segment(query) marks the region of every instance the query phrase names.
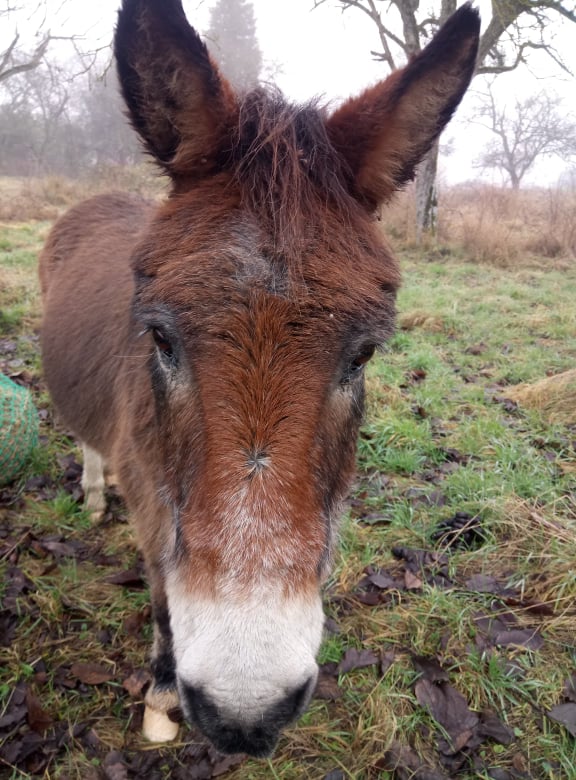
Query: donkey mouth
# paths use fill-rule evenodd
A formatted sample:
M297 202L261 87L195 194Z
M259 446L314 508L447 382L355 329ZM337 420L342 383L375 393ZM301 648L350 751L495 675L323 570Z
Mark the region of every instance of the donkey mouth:
M216 749L225 754L243 753L253 757L267 757L273 752L282 729L297 718L305 709L312 695L316 680L314 676L264 712L257 722L241 722L239 718L233 719L222 713L201 688L181 683L181 698L186 714L210 740Z

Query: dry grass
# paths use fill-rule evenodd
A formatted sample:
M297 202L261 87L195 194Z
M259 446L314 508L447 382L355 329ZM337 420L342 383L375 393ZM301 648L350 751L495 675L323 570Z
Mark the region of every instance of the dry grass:
M113 190L119 190L137 193L149 197L155 197L165 190L166 183L151 164L144 163L130 168L115 166L102 169L84 178L72 179L60 176L49 176L41 178L27 177L0 177L0 222L39 220L54 220L68 208L81 200L96 194Z
M519 191L479 184L467 184L441 189L439 200L439 246L433 247L437 251L454 251L464 254L468 260L484 262L503 267L526 265L541 267L559 267L576 257L576 193L558 189L535 189ZM398 196L390 208L385 211L383 221L385 231L394 240L410 247L415 245L415 217L413 188L409 188Z
M360 447L361 476L354 496L363 511L382 520L374 525L354 516L343 521L340 546L327 592L327 609L338 631L325 639L321 662L338 662L349 648L394 652L394 663L383 673L372 667L340 675L336 701L314 700L308 712L284 735L271 761L248 761L226 773L227 780L319 780L338 770L345 780L408 778L408 768L394 773L382 767L382 756L398 757L407 744L433 766L438 766L438 727L416 698L413 654L436 658L449 673L451 682L475 711L491 709L515 731L513 745L486 744L474 755L500 775L468 766L458 775L463 780L507 775L559 780L576 777L576 745L567 730L546 718L546 711L563 700L564 681L574 672L576 498L574 430L501 405L499 398L510 383L529 382L573 368L576 324L573 302L576 267L560 273L541 260L538 267L502 269L456 259L429 252L404 258L405 285L399 299L401 329L368 373L368 420ZM43 498L29 490L18 513L10 508L9 530L17 544L8 544L34 588L21 599L21 615L0 671L0 706L15 685L26 680L62 734L73 735L41 776L53 780L113 777L101 764L109 751L118 750L137 767L151 753L157 762L150 771L119 770L115 777L194 777L197 768L186 751L198 735L182 728L179 742L163 748L145 744L140 735L141 698L130 696L121 684L133 670L145 668L152 630L148 620L134 636L129 620L147 610L147 592L110 585L107 575L134 567L136 555L128 525L109 521L95 526L68 495ZM390 598L374 608L351 601L368 564L400 576L403 568L391 548L436 549L432 535L437 524L463 511L480 517L487 537L477 548L448 551L451 587L445 589L425 583L420 589L391 591ZM37 317L35 254L49 226L45 223L0 225L1 310L28 370L38 375L36 344L27 338ZM518 629L537 629L545 642L540 650L511 646L476 646L478 614L515 614ZM61 455L70 453L73 443L51 428L50 417L41 425L46 439L31 473L62 478ZM98 662L115 675L108 684L68 688L61 681L75 662ZM26 541L29 531L37 541L55 535L68 543L82 541L90 554L85 558L42 556ZM513 596L468 590L467 578L480 574L495 577ZM96 735L92 754L74 730L86 726ZM0 764L0 777L12 780L35 776ZM34 396L39 409L49 409L40 384ZM62 200L84 196L60 183ZM514 219L502 201L502 221Z
M505 395L524 408L538 411L548 423L576 424L576 368L559 374L552 375L532 384L525 383L506 389Z
M517 192L482 184L466 184L440 189L438 243L425 247L432 255L461 254L469 260L487 263L502 267L532 266L561 268L576 257L576 193L558 189L534 189ZM145 163L129 168L111 166L76 180L54 176L42 178L0 177L0 221L54 220L67 208L86 197L105 191L124 190L154 198L166 191L166 182L151 164ZM397 196L383 212L382 225L386 234L395 244L407 248L416 247L414 191L412 186Z

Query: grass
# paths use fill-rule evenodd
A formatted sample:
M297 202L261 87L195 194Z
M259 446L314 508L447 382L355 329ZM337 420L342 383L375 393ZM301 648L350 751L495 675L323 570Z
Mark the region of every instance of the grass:
M453 255L428 261L410 249L402 257L405 283L399 299L400 330L368 370L368 415L359 444L359 474L326 592L326 610L338 632L329 634L321 651L321 663L339 662L348 648L394 651L394 661L382 675L374 666L339 675L340 697L334 701L314 700L308 712L284 735L272 760L244 762L225 775L236 780L323 778L337 769L345 779L394 778L383 758L397 744L406 745L437 766L439 726L416 698L413 654L437 658L473 711L493 710L515 733L510 746L486 740L474 753L478 763L464 762L454 778L490 778L490 768L524 771L526 777L560 780L576 776L576 741L545 714L562 700L563 685L576 666L576 508L575 429L501 402L508 386L572 368L576 346L574 298L576 267L550 268L545 263L503 268L466 262ZM135 566L137 556L127 523L93 525L74 499L62 490L46 497L21 489L17 508L0 509L0 520L16 539L28 532L38 540L50 534L86 545L91 555L55 559L22 543L17 563L36 588L22 603L22 615L10 647L4 652L0 674L0 713L15 684L24 679L41 696L43 708L70 729L88 724L97 736L97 748L90 754L79 736L71 739L42 776L52 778L90 778L111 749L138 756L150 751L139 736L140 703L129 698L121 681L146 663L151 624L145 620L136 634L128 629L129 619L146 609L147 593L106 583L110 572ZM36 379L39 373L36 341L30 339L38 325L38 298L33 258L47 230L46 222L0 226L0 308L3 314L0 337L17 343L16 356ZM363 606L354 597L367 565L404 577L403 566L391 552L396 546L444 552L451 585L445 589L423 580L420 588L395 590L378 607ZM42 424L43 444L30 465L27 476L48 473L62 484L60 456L76 452L74 442L53 427L49 403L39 380L32 382L38 407L47 411ZM512 614L520 628L537 629L544 641L540 648L483 645L478 616ZM439 549L432 535L437 525L461 511L480 518L484 542L469 549ZM98 662L113 672L113 680L100 685L64 687L61 681L72 662ZM167 778L184 759L184 742L160 750L156 776ZM465 582L479 574L493 577L516 594L512 597L470 590ZM0 774L13 780L26 776L5 766Z

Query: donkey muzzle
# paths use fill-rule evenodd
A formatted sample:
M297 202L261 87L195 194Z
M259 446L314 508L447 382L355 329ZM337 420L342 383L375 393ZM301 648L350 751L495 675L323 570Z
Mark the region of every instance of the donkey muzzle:
M317 675L313 675L303 684L286 694L275 704L265 710L257 721L251 719L243 722L241 714L232 715L220 710L206 694L201 687L194 687L181 682L181 697L184 710L189 717L211 741L219 751L226 754L245 753L254 757L265 757L271 754L276 744L282 729L297 718L305 709L315 688Z

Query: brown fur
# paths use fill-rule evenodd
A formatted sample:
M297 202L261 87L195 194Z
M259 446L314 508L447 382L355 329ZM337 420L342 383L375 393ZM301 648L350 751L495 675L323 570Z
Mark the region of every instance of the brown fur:
M177 570L189 593L209 600L232 588L237 597L248 596L257 583L280 582L286 594L316 594L328 565L335 514L352 478L356 437L362 414L364 388L359 365L368 349L383 342L392 331L399 268L372 217L371 208L399 185L448 118L469 79L477 32L465 13L461 43L447 55L441 47L410 66L329 117L315 106L291 107L275 92L256 91L239 99L216 72L196 34L185 24L178 0L125 0L115 41L120 77L133 124L173 181L173 195L160 207L123 195L100 196L75 207L54 227L39 262L45 310L42 343L46 377L56 408L82 441L99 452L116 475L132 516L149 574L157 627L154 663L158 701L162 700L161 657L170 658L171 631L164 582L166 568ZM440 83L422 113L418 99L435 83Z

